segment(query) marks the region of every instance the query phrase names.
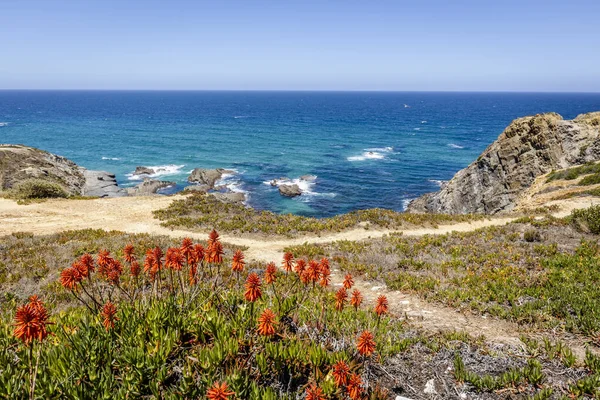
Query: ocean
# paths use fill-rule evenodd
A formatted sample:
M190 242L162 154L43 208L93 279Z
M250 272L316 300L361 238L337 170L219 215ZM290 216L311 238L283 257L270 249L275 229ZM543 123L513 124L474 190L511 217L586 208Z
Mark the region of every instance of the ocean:
M131 186L140 182L132 173L138 165L157 169L155 178L178 183L170 192L184 189L189 172L195 168L226 168L235 170L236 174L225 177L222 183L232 190L246 193L249 205L258 209L320 217L325 217L360 209L378 207L402 211L409 200L424 193L437 190L440 184L473 161L503 130L514 118L553 110L569 120L582 112L600 111L600 94L500 93L368 92L96 91L0 91L0 142L33 146L64 156L89 169L105 170L115 173L120 185ZM296 181L301 175L316 175L316 180L310 183L299 181L306 193L296 198L284 198L268 183L274 178L287 177Z

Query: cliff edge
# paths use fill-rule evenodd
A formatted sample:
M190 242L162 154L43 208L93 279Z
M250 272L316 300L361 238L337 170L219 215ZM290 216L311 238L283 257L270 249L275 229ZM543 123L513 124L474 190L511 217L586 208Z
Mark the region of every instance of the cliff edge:
M504 131L476 160L464 169L460 171L437 192L426 194L412 201L407 208L407 212L425 212L459 214L464 213L473 213L494 214L513 209L519 196L532 185L536 177L556 169L560 169L592 161L600 160L600 112L579 115L574 120L564 120L560 115L553 113L540 114L516 119Z

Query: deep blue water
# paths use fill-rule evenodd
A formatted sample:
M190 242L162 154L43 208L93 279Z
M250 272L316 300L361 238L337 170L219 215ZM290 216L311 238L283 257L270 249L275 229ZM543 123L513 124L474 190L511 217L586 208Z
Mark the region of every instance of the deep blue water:
M176 181L182 188L190 171L196 167L236 169L240 174L226 179L231 188L249 192L248 203L256 208L318 216L329 216L353 210L374 207L402 210L405 202L423 193L438 189L438 181L447 180L475 159L514 118L554 110L569 119L581 113L600 110L600 94L435 93L295 92L192 92L0 91L0 142L26 144L65 156L90 169L99 169L115 172L121 185L137 184L129 176L136 166L169 166L159 178ZM318 176L309 194L294 199L282 198L277 190L264 182L284 176L294 179L306 174Z

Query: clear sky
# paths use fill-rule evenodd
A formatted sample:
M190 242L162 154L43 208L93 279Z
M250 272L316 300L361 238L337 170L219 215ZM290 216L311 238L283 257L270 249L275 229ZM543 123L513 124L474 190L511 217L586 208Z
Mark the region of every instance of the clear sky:
M0 0L0 89L201 89L336 90L591 91L600 92L600 0L472 0L346 0L340 1L314 0L212 0Z

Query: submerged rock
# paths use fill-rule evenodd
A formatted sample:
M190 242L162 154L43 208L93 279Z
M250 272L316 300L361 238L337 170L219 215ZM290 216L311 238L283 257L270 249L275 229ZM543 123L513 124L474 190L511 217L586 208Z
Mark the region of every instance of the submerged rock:
M407 211L411 212L466 213L477 213L492 214L513 209L519 196L532 184L536 177L556 169L560 169L600 159L600 112L580 115L573 120L565 120L555 112L520 118L512 122L498 138L474 162L459 172L437 192L426 194L412 201L408 206Z
M202 184L206 185L211 189L213 189L216 181L218 181L225 174L229 174L234 173L234 171L218 168L220 169L209 169L196 168L192 172L188 178L188 182Z
M142 166L137 166L133 174L136 175L152 175L156 173L156 172L154 169Z
M281 184L283 185L279 185L279 193L284 196L289 197L294 197L299 196L303 193L302 192L300 188L297 184Z
M132 188L127 188L127 194L131 196L147 196L155 194L161 189L176 185L174 182L155 180L149 179L145 179L142 183Z

